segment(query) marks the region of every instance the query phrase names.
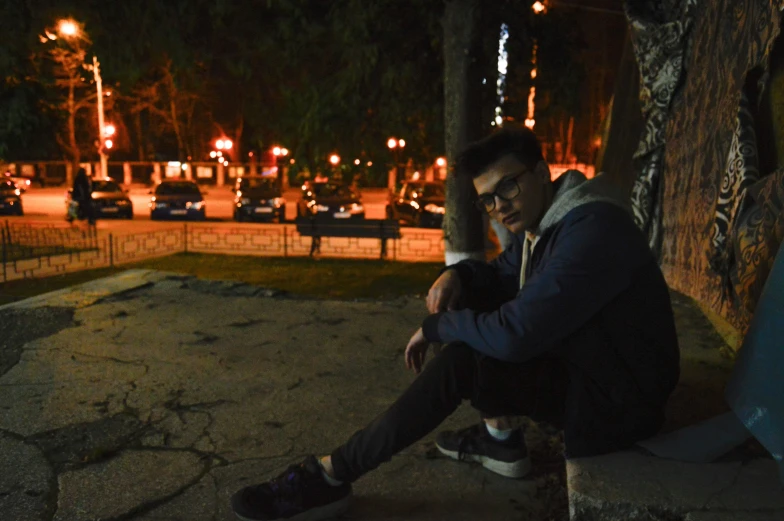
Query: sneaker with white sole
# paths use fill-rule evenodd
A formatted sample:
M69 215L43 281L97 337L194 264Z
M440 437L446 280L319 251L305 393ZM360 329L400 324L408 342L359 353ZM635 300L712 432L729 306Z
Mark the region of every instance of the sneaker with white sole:
M311 455L300 464L291 466L276 478L262 484L246 487L235 493L231 499L232 508L236 516L243 521L316 521L331 519L344 513L348 508L352 495L351 483L344 483L338 486L332 486L326 482L321 472L321 467L317 459Z
M484 468L503 476L513 478L521 478L527 475L531 469L531 461L528 453L523 434L520 429L515 429L507 440L500 441L492 437L487 430L484 421L480 423L457 431L445 431L438 434L436 441L436 446L441 453L455 460L481 463Z

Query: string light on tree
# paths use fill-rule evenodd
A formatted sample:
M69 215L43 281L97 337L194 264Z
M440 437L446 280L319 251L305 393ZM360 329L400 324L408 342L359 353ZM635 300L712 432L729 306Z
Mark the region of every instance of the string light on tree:
M509 38L508 26L504 22L501 26L499 41L499 46L497 68L498 74L496 95L499 104L495 107L495 118L490 124L496 126L502 126L503 120L502 106L504 101L506 78L508 67L508 55L506 45Z
M534 118L535 110L535 96L536 90L535 86L532 82L529 92L527 107L527 115L524 123L526 127L533 130L536 122ZM537 55L538 45L536 39L534 39L531 62L532 66L530 75L532 80L534 80L537 76ZM547 7L545 2L537 1L531 6L536 15L546 13Z

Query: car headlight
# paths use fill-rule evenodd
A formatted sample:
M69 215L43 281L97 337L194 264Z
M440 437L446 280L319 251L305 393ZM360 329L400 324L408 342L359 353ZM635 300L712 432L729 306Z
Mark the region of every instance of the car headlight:
M350 208L350 213L355 214L361 213L364 212L364 208L362 204L354 203L353 203Z
M159 202L155 203L155 208L158 209L167 208L168 206L168 204L164 202Z
M250 198L249 198L244 197L239 199L240 204L241 204L245 205L250 204Z
M329 207L325 205L316 205L316 210L319 212L325 212L329 211Z
M199 210L201 210L205 205L204 201L198 201L194 202L190 202L186 203L186 209Z
M445 207L440 206L430 203L432 204L427 204L424 208L424 210L430 213L439 214L445 214Z
M278 208L285 204L285 199L281 197L277 197L273 199L273 205L277 208Z

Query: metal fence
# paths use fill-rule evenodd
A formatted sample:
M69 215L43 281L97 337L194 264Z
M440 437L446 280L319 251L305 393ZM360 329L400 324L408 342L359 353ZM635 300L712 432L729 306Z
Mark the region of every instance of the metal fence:
M40 277L81 270L121 265L183 252L236 255L287 257L309 256L312 238L298 235L294 224L184 223L144 232L130 233L87 232L72 228L65 224L5 222L2 228L2 282L18 279ZM390 260L414 262L419 261L440 262L445 257L442 230L402 228L400 239L389 239L387 248ZM322 237L319 257L379 259L382 243L377 239Z

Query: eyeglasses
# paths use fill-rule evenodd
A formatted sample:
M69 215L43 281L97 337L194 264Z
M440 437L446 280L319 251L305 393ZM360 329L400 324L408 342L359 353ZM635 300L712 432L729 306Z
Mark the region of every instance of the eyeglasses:
M520 187L517 180L523 175L529 171L524 170L516 175L502 179L497 185L494 192L479 195L475 204L478 209L490 213L496 209L496 197L504 201L508 202L520 193Z

